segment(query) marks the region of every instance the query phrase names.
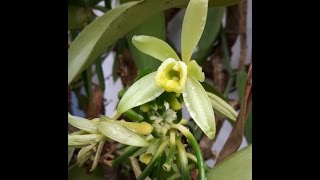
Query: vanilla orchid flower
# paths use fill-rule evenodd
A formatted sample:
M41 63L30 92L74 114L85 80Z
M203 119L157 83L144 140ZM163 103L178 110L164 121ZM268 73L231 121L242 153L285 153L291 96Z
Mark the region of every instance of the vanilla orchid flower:
M182 30L181 39L181 60L173 49L165 42L157 38L143 35L133 37L132 40L134 46L142 52L155 58L163 62L162 63L156 72L151 73L138 80L129 88L121 99L117 108L117 112L121 114L132 108L146 103L153 100L162 94L164 91L169 92L174 92L178 94L182 93L186 106L192 118L207 136L212 139L215 135L215 119L210 100L205 90L200 83L205 78L201 68L195 60L191 60L191 57L202 35L207 17L208 4L208 0L190 0L185 13Z

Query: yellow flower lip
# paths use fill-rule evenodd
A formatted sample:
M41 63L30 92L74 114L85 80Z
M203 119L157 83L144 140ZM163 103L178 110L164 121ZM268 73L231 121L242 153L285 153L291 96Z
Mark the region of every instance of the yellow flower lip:
M157 85L163 88L168 92L172 92L179 93L184 89L186 80L187 78L187 66L184 62L180 61L178 61L172 58L167 58L161 65L158 69L155 79Z

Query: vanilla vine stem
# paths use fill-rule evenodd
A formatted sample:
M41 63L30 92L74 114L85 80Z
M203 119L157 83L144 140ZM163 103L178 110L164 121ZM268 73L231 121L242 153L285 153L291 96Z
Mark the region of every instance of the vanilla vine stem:
M184 126L180 124L173 124L172 127L177 129L187 138L195 153L197 159L197 163L199 176L198 180L205 180L205 172L204 163L200 148L195 138L189 130Z
M163 165L163 169L167 172L168 172L172 169L171 168L173 161L175 151L176 143L176 130L174 129L170 129L170 136L169 143L170 145L169 150L165 163Z
M182 180L187 180L191 179L190 176L190 175L187 165L188 167L188 160L186 151L183 145L179 139L176 143L178 151L178 157L181 170L181 176Z

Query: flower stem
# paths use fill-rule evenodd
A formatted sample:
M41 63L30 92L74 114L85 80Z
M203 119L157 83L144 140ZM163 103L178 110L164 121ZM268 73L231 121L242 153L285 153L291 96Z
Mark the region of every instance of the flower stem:
M120 156L112 162L112 166L116 166L117 165L125 159L129 157L131 155L138 151L141 147L129 146L131 147L128 147L127 151L126 151Z
M189 159L196 164L197 164L197 160L195 156L193 154L189 153L186 154L188 159Z
M182 180L189 180L190 178L190 176L187 165L188 165L188 160L187 156L186 151L183 145L180 141L177 141L176 143L178 151L179 159L178 157L181 170Z
M163 175L164 176L163 172L165 171L162 169L162 166L166 160L165 154L164 153L162 154L157 166L156 175L156 179L158 180L162 179Z
M159 147L157 151L151 160L148 165L143 171L137 179L138 180L144 180L149 174L155 165L158 161L165 149L166 148L169 141L170 140L167 140L163 141L161 145Z
M171 129L170 132L170 145L173 146L171 145L175 146L176 142L176 136L175 135L176 131L173 129Z
M175 137L176 130L174 129L170 129L170 146L169 150L168 155L165 162L162 166L165 171L168 172L172 169L171 168L173 162L176 146L176 135Z
M201 180L205 180L205 174L204 163L200 148L196 140L189 130L187 128L180 124L175 124L171 127L178 129L188 140L194 151L197 158L197 162L199 177L198 179Z

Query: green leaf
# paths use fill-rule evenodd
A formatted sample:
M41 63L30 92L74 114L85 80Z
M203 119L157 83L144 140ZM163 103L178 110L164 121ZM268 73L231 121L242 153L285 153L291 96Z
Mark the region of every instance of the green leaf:
M190 115L196 123L201 129L210 139L214 139L216 129L215 124L215 119L212 107L210 101L210 100L206 92L199 82L198 80L191 76L188 76L186 83L186 87L183 91L183 97L187 108L190 114Z
M145 76L137 81L126 91L124 95L120 100L119 104L118 105L117 111L121 114L130 109L135 107L146 103L153 100L164 92L164 89L160 87L155 84L155 79L156 71Z
M68 122L73 126L77 128L85 131L89 133L98 133L97 126L97 124L91 120L90 120L83 118L75 116L72 116L72 115L68 113Z
M140 70L150 69L154 71L159 67L160 63L156 58L158 57L153 56L149 56L150 54L145 55L143 49L149 49L147 50L153 49L150 51L156 50L161 47L155 48L152 46L150 48L143 46L144 42L139 38L135 42L133 37L136 37L136 35L145 35L152 36L156 39L160 39L164 40L166 36L165 35L166 31L165 28L165 24L164 13L162 12L153 16L145 22L138 26L127 34L126 36L129 46L131 52L135 63L139 71ZM142 49L137 46L137 44L141 45L142 43Z
M199 64L202 64L209 55L209 54L213 48L213 44L217 38L220 29L225 7L213 7L208 9L208 12L206 24L201 38L198 45L198 49L197 53L193 56Z
M99 165L93 172L89 174L87 173L85 168L75 167L71 170L68 173L68 180L105 180L104 174L101 167L100 169Z
M236 85L239 98L239 102L242 102L242 99L244 95L245 91L246 84L247 78L247 73L243 70L241 70L237 72L236 77Z
M207 17L208 4L208 0L190 0L187 8L185 13L182 27L181 40L181 48L182 60L186 63L190 61L192 54L200 39L204 29Z
M103 119L105 120L100 119L102 120L98 123L98 128L99 132L103 134L109 138L120 143L129 145L134 146L145 147L149 145L149 144L143 137L136 134L125 127L119 123L114 120L109 120Z
M135 47L132 42L132 38L133 36L142 34L143 35L148 35L156 37L164 40L166 36L165 21L165 19L164 12L160 12L150 17L144 22L136 27L126 35L127 41L132 55L135 63L138 69L138 71L145 70L149 70L154 71L159 67L160 63L158 60L150 56L144 54ZM135 1L133 0L120 0L121 3L132 1Z
M216 112L222 116L227 118L235 122L237 118L238 114L230 104L229 104L225 101L219 97L211 93L207 92L209 98L212 106L215 112Z
M248 143L248 144L252 144L252 109L249 110L251 111L249 111L247 119L245 123L244 131L246 139Z
M207 175L207 179L226 180L251 180L252 178L252 145L250 145L235 153L220 163L215 167L209 171Z
M115 42L114 34L119 31L115 31L116 27L110 26L114 20L118 17L130 7L140 2L132 2L119 6L119 7L109 11L99 18L98 18L85 28L73 42L70 47L68 51L68 85L75 77L75 76L84 70L100 55L106 50L108 46L109 46ZM106 29L111 29L109 28L114 28L114 33L106 34ZM104 42L105 49L103 46L101 41L103 38ZM109 40L109 43L105 41L106 39Z
M68 84L70 84L73 79L90 65L98 57L119 39L122 37L138 25L142 23L150 17L164 10L175 7L182 7L186 6L188 1L184 0L158 1L160 0L145 0L143 1L130 2L122 5L109 11L102 16L98 18L85 28L73 42L68 51ZM209 5L214 6L219 6L232 5L238 3L240 0L211 0Z
M135 36L132 38L132 42L136 48L140 50L140 51L153 57L161 61L163 61L169 58L172 58L176 60L180 60L180 59L176 53L171 47L171 46L164 41L158 38L150 36L141 35L139 36Z

